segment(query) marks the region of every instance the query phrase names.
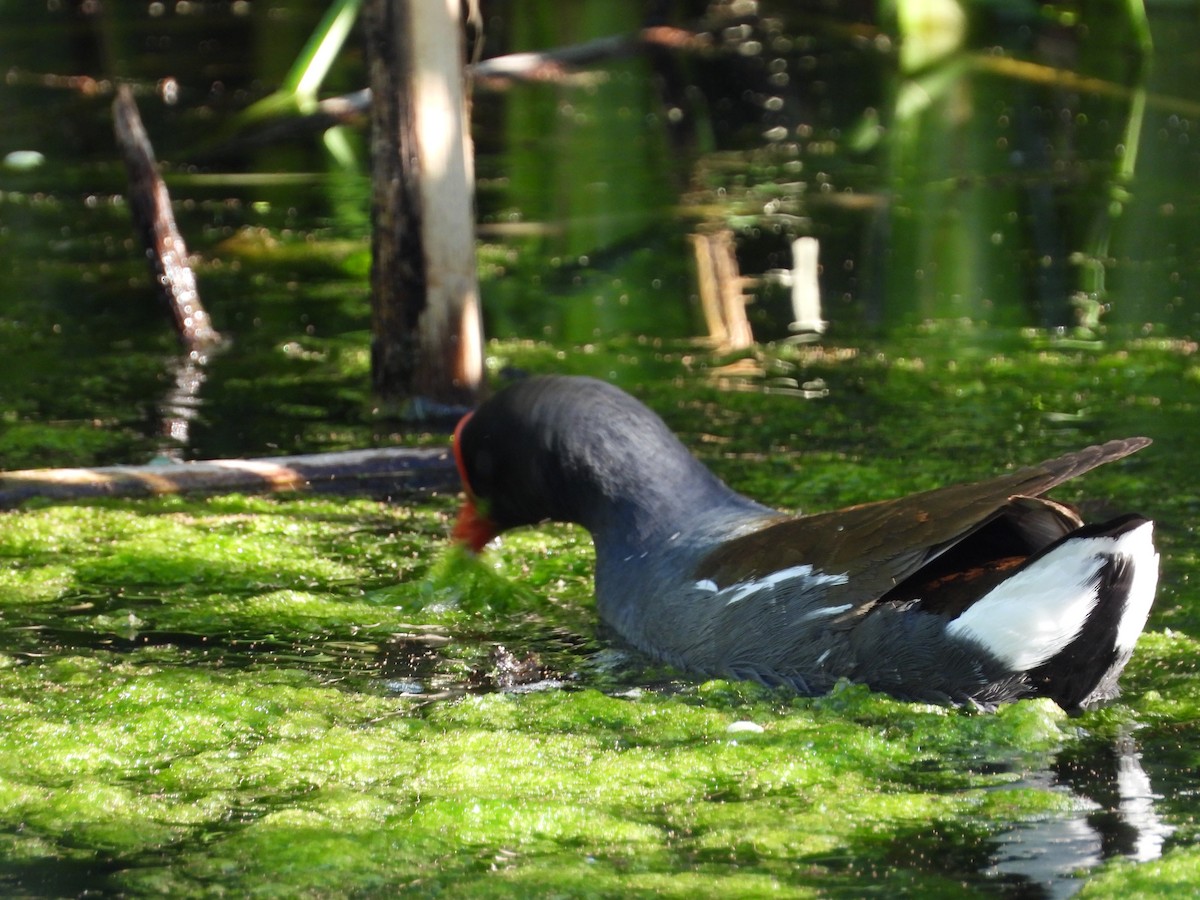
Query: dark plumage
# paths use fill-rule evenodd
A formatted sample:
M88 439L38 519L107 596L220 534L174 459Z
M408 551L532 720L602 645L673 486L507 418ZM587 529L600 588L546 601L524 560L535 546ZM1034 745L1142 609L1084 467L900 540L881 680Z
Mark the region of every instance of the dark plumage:
M690 454L656 415L625 392L597 380L551 376L527 379L504 389L459 424L454 448L467 496L455 536L477 551L498 531L553 519L584 525L595 541L597 606L602 619L630 644L653 656L704 675L744 678L819 694L844 677L906 699L989 704L1030 696L1049 696L1068 710L1110 698L1148 615L1158 577L1151 522L1134 514L1086 527L1071 508L1040 497L1053 487L1100 464L1121 458L1149 444L1144 437L1113 441L984 481L798 518L788 517L732 491Z

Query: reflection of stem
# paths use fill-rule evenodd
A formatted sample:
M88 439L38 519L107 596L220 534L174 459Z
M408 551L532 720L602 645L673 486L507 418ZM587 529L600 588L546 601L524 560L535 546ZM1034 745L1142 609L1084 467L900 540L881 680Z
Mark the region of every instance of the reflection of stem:
M1140 141L1140 133L1142 129L1147 101L1147 92L1143 86L1135 90L1131 99L1130 114L1125 136L1124 152L1117 173L1119 183L1123 185L1132 179L1135 173L1136 163Z
M1109 188L1109 201L1104 211L1097 219L1082 262L1080 291L1075 298L1081 326L1090 330L1098 326L1106 291L1105 261L1108 256L1113 222L1120 217L1129 198L1127 186L1135 176L1137 158L1147 102L1147 91L1139 87L1131 96L1130 111L1124 135L1123 150Z
M200 392L206 378L205 367L208 361L207 355L191 352L170 362L167 369L174 373L174 384L163 399L159 409L162 417L162 435L171 441L163 450L163 455L178 459L190 444L190 424L198 414L202 403Z
M1144 86L1145 66L1140 67L1137 85L1131 87L1061 69L1025 61L978 55L971 58L977 67L1011 78L1066 88L1082 93L1130 100L1130 110L1125 131L1122 154L1112 180L1106 212L1097 222L1082 263L1081 290L1074 299L1082 316L1081 324L1088 328L1097 326L1105 291L1104 261L1108 253L1112 221L1121 215L1128 197L1127 186L1134 176L1145 112L1148 105L1200 116L1200 104L1178 98L1149 95ZM1149 52L1148 36L1142 34L1136 14L1133 21L1139 34L1143 54Z

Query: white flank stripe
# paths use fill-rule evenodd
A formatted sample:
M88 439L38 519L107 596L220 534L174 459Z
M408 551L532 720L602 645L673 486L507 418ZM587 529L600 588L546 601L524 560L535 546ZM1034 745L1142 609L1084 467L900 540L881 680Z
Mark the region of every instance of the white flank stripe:
M1109 538L1086 538L1068 542L997 586L947 626L947 634L975 640L1014 671L1027 671L1045 662L1066 647L1079 633L1097 601L1095 580L1106 560L1097 554L1112 553L1114 542Z
M947 627L948 634L973 639L1015 671L1026 671L1047 661L1077 637L1098 599L1093 584L1107 556L1124 556L1133 568L1132 580L1115 641L1118 652L1131 651L1146 623L1157 585L1159 558L1153 544L1153 524L1148 522L1116 538L1103 537L1072 540L992 590Z
M1153 522L1146 523L1118 538L1114 552L1128 556L1134 569L1133 578L1124 613L1118 627L1116 645L1118 651L1131 652L1145 625L1155 595L1159 571L1159 556L1153 544Z

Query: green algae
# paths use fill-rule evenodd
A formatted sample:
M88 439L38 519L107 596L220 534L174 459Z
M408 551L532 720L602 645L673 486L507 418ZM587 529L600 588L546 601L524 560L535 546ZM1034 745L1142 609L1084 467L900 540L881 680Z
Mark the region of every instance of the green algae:
M1122 862L1110 866L1108 870L1083 886L1078 896L1085 898L1119 897L1124 898L1158 898L1166 896L1181 896L1194 893L1200 878L1200 854L1194 846L1170 850L1160 859L1142 863Z
M1093 897L1194 889L1196 725L1200 694L1191 517L1196 495L1189 436L1170 425L1195 406L1198 379L1187 347L1147 341L1116 349L1055 349L1027 339L960 353L961 341L934 328L875 351L846 354L781 347L760 354L762 369L825 383L830 396L814 399L722 387L687 348L628 341L560 361L543 345L494 345L495 360L531 369L560 367L601 375L655 355L656 380L629 379L714 469L741 489L779 505L818 509L977 476L1108 436L1146 430L1156 446L1064 492L1154 514L1164 558L1164 589L1115 705L1072 719L1045 701L1015 703L993 714L898 702L849 684L817 699L726 681L698 682L634 657L612 658L596 634L587 535L556 526L508 535L477 559L444 550L455 499L388 504L365 499L222 497L37 506L5 515L0 544L0 884L14 893L302 896L413 894L619 896L861 895L865 891L950 896L1027 884L989 872L1006 832L1060 819L1083 820L1102 803L1062 773L1134 741L1173 831L1158 862L1110 861L1086 877ZM1112 423L1079 414L1104 407L1104 395L1118 397Z

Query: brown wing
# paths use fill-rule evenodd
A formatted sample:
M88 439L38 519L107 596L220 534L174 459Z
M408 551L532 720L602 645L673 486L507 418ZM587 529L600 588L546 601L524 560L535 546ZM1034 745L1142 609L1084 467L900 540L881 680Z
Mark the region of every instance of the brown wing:
M850 616L866 610L875 600L930 561L1002 515L1016 497L1036 497L1062 483L1104 463L1120 459L1150 444L1150 439L1138 437L1107 442L981 482L956 485L902 497L783 521L723 544L701 562L696 571L697 580L708 579L721 587L795 566L808 565L825 574L847 575L845 582L829 590L828 605L851 604Z

